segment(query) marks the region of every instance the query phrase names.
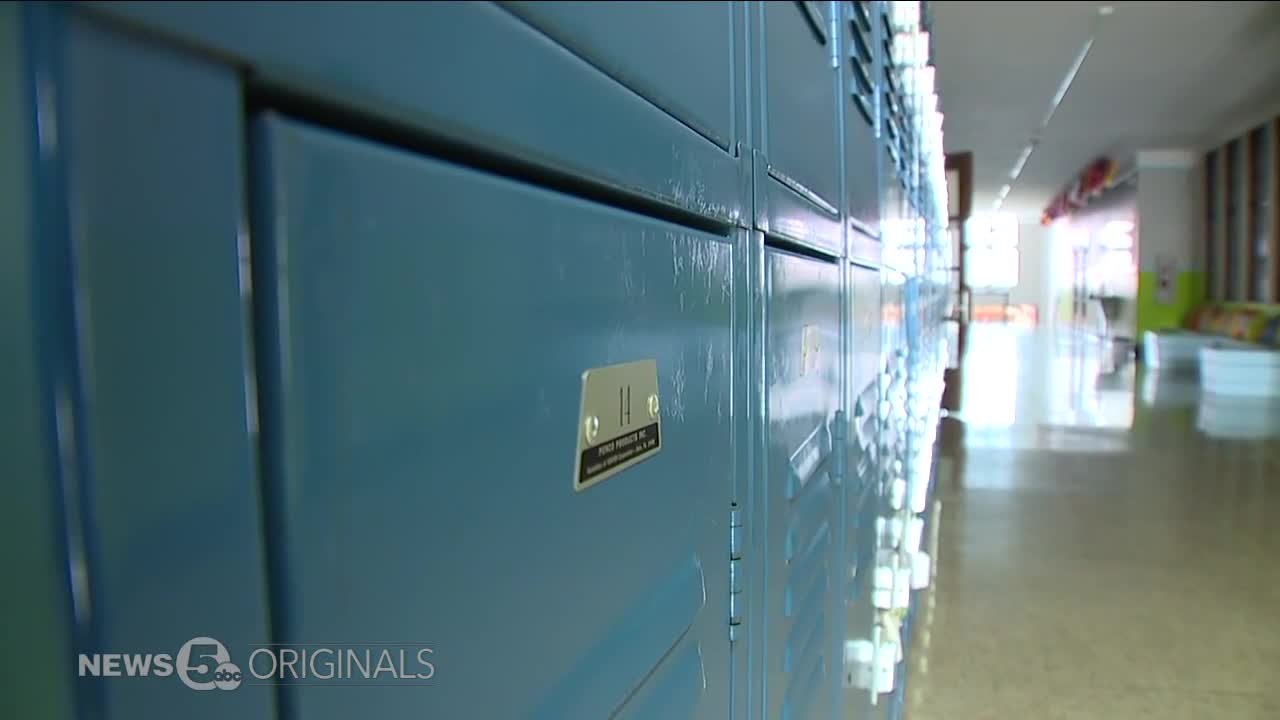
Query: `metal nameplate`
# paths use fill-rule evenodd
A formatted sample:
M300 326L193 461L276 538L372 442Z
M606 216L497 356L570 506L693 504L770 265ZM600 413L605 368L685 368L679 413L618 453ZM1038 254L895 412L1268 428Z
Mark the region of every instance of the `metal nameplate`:
M650 359L586 370L582 376L581 410L576 431L578 440L573 483L575 490L581 491L656 455L661 450L661 420L656 361Z

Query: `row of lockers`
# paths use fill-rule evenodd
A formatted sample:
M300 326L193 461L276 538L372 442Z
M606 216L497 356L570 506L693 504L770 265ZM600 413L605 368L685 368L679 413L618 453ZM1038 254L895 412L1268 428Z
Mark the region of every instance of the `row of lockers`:
M918 132L906 117L904 79L892 68L889 2L776 2L596 3L439 3L404 6L380 3L161 4L89 3L91 9L150 31L176 36L248 67L251 82L274 102L301 95L309 103L377 119L457 148L527 164L538 173L571 176L598 187L687 212L710 223L749 227L843 256L845 218L853 234L877 239L881 217L901 218L910 159L907 137ZM878 266L880 253L858 236L852 244L854 257ZM866 76L874 77L879 103L865 98ZM891 159L882 184L877 146ZM894 142L878 142L876 124L883 124Z
M29 618L42 682L7 689L20 713L49 718L337 718L443 714L491 718L854 718L893 714L899 658L883 662L905 609L900 550L928 488L927 452L929 392L936 324L937 187L918 88L897 67L901 14L887 3L122 3L5 6L5 148L30 161L5 171L16 228L3 334L20 355L4 413L17 501L2 524L30 554L19 567L11 617ZM273 684L249 674L248 656L265 646L371 642L429 645L437 670L429 688ZM216 639L247 674L236 687L202 692L172 677L86 677L82 655L173 652L195 637ZM589 469L613 442L638 436L651 443L610 470Z

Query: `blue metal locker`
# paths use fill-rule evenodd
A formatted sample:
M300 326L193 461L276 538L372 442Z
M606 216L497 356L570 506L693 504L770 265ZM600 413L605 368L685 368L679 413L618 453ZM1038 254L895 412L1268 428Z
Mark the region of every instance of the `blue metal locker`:
M849 525L849 544L847 566L846 591L844 598L845 627L841 647L846 653L850 643L870 642L878 613L872 603L876 555L878 547L877 520L883 516L879 486L871 477L861 493L850 492L845 501L845 510ZM849 720L873 716L878 699L871 688L858 686L859 679L853 676L860 671L849 664L847 656L842 654L844 676L841 680L843 702L841 720ZM876 471L873 463L866 472L870 475ZM864 454L870 456L873 440Z
M49 543L50 553L20 558L21 615L62 640L33 664L57 674L81 652L173 651L198 633L219 639L239 662L266 643L412 643L433 650L431 687L329 689L247 682L233 692L196 693L176 682L49 681L71 701L54 704L25 687L19 710L60 720L165 717L325 718L422 716L543 719L846 720L901 712L889 694L849 686L844 643L867 640L884 620L872 600L894 482L913 461L905 380L930 378L931 291L923 282L939 223L921 130L928 107L893 57L896 42L916 42L908 5L878 2L700 3L87 2L0 9L6 115L0 143L30 165L2 176L18 242L0 245L0 264L22 276L5 285L0 334L26 349L7 378L18 409L0 412L18 445L0 454L32 509L6 538ZM652 454L589 469L601 427L630 433L634 415ZM617 419L600 420L592 377L620 391ZM657 390L631 398L617 377L647 372Z
M0 655L0 678L4 678L4 704L7 716L73 720L78 712L74 676L66 670L74 665L73 606L68 577L64 527L66 508L60 492L58 413L55 403L57 384L66 382L74 357L65 348L66 328L59 319L65 310L57 298L67 279L56 271L65 261L66 244L47 242L43 235L50 217L36 202L42 194L31 174L38 147L32 77L29 72L31 23L28 8L15 3L0 4L0 155L9 160L0 167L0 215L6 227L0 238L0 399L0 473L5 489L5 501L0 504L0 563L5 569L5 590L0 599L8 651Z
M737 153L737 143L745 139L745 105L737 100L745 89L745 59L740 35L745 19L745 5L740 2L697 2L677 1L661 3L627 1L609 2L576 2L536 0L502 3L515 13L622 83L690 126L727 151Z
M840 40L832 2L755 2L748 23L752 35L755 124L755 226L773 237L783 237L834 255L845 254L841 212L842 174L839 79L834 66Z
M38 391L58 430L48 487L62 505L61 543L69 585L72 650L76 653L145 652L174 655L195 636L207 635L228 646L269 641L249 368L249 331L243 294L241 244L244 238L243 113L237 75L232 69L105 30L58 5L25 5L25 46L34 115L26 129L33 141L34 280L41 329L32 340L43 367ZM237 693L195 693L173 677L141 677L112 682L79 681L78 710L83 717L130 718L158 714L196 718L272 718L274 710L271 688L247 688ZM58 670L74 679L78 665L74 662ZM211 672L190 679L211 684Z
M881 273L875 268L855 264L851 266L852 280L852 290L850 299L854 342L852 350L851 387L857 396L861 396L867 388L876 382L881 366L881 330L882 324Z
M847 527L846 555L847 591L844 595L846 611L845 643L870 642L877 614L870 600L878 547L877 522L882 516L879 445L881 418L879 378L882 359L881 327L882 323L881 275L879 270L851 263L852 288L847 301L850 305L853 342L850 361L851 395L847 443L849 456L844 505ZM844 718L860 718L871 712L873 697L871 689L858 687L852 673L859 672L846 663L844 670Z
M877 521L881 516L881 485L879 481L879 448L878 385L874 379L852 398L846 445L848 456L843 509L846 526L843 588L842 595L845 625L841 640L846 653L850 643L870 642L877 614L872 603L872 588L878 544ZM859 687L858 669L850 665L848 658L842 655L842 699L840 720L850 720L870 716L874 698L871 688ZM871 344L870 339L861 334L864 344ZM857 293L855 276L855 298Z
M865 0L850 1L839 2L840 25L844 38L841 67L844 86L844 166L847 206L846 226L849 237L848 250L850 258L876 266L880 261L879 237L880 223L880 179L878 168L880 140L877 133L878 99L876 39L877 35L873 3Z
M764 475L764 538L764 658L764 717L774 720L809 720L832 717L832 700L840 675L840 583L838 563L841 532L841 466L835 449L842 442L836 431L841 370L838 351L840 305L838 264L767 248L765 266L765 406L767 415Z
M832 34L834 3L824 2L764 3L762 7L762 70L764 86L763 125L765 143L763 149L777 178L785 178L784 184L798 185L807 190L809 199L832 208L839 208L840 156L834 150L839 144L837 84L832 61L839 38Z
M728 240L274 116L256 121L254 226L264 397L278 635L285 642L403 639L433 646L438 679L430 689L349 688L337 695L294 690L285 696L296 717L439 715L496 718L726 718L729 698L728 562L732 456L733 250ZM642 358L655 361L660 385L663 446L656 456L583 491L573 484L582 372Z
M87 11L224 57L248 69L253 83L270 95L299 100L322 115L375 121L502 165L518 164L598 192L619 193L725 224L746 223L750 216L747 164L636 92L624 86L503 7L488 2L226 2L208 1L158 2L86 2ZM698 86L713 94L724 79L709 72ZM693 101L687 89L671 95L703 112L703 100ZM598 60L631 59L625 54Z
M886 437L883 431L889 418L883 385L883 369L888 359L883 335L885 305L882 270L851 263L852 288L847 301L851 306L851 322L854 341L850 359L851 393L847 445L849 459L844 504L847 525L846 558L845 626L843 636L843 719L879 716L883 711L884 698L869 682L872 669L860 664L850 653L879 639L875 628L881 616L873 603L879 551L882 547L881 526L889 514L885 499L887 486L882 473L890 447L883 445Z

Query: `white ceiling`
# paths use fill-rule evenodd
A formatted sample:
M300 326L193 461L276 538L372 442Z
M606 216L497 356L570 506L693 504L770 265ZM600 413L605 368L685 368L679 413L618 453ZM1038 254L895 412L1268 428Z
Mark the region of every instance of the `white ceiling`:
M1095 27L1095 43L1002 208L1032 218L1095 157L1106 153L1125 166L1138 149L1202 148L1277 105L1280 100L1280 2L965 2L945 0L933 3L937 76L947 152L974 152L974 212L988 211L1024 147L1040 126L1063 79ZM1115 8L1111 15L1099 16L1098 7L1105 4Z

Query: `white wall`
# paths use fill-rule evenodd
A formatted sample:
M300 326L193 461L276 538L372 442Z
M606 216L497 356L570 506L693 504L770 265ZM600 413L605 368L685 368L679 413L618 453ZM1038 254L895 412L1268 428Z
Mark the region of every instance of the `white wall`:
M1143 151L1138 154L1139 169L1137 215L1140 270L1153 272L1159 270L1159 263L1163 258L1172 263L1175 272L1190 271L1199 265L1196 240L1201 228L1200 173L1194 153L1175 151Z
M1037 222L1022 221L1019 226L1019 248L1021 265L1018 284L1010 294L1010 303L1016 305L1035 305L1042 321L1051 311L1049 296L1049 260L1051 253L1049 228L1042 226Z
M1239 138L1259 126L1273 122L1280 114L1280 98L1275 98L1270 104L1248 112L1239 113L1217 124L1214 132L1197 149L1200 154L1216 149L1232 140Z

